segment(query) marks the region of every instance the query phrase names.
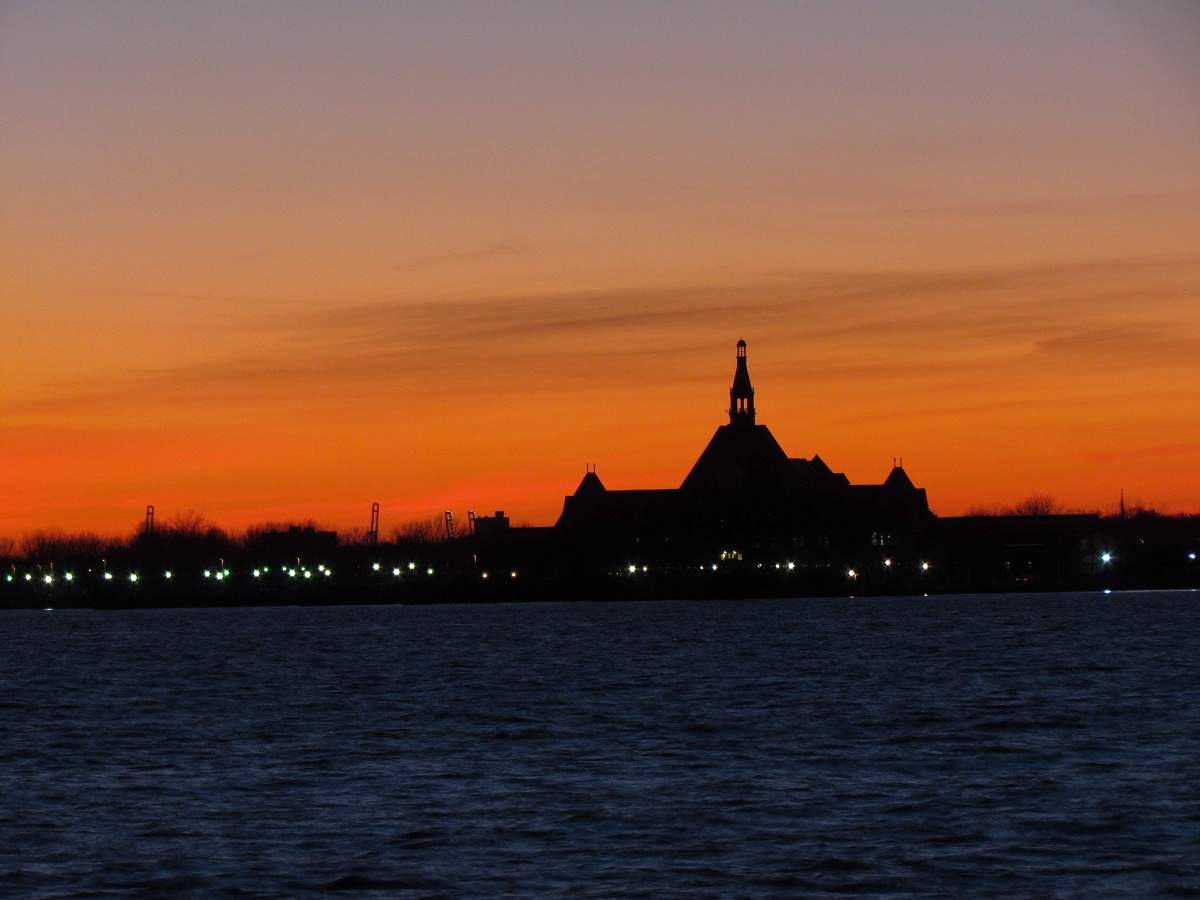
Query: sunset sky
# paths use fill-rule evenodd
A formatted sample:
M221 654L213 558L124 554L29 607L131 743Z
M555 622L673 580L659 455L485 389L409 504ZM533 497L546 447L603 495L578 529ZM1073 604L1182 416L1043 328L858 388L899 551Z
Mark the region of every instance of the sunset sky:
M1074 508L1113 510L1118 494L1174 512L1200 510L1200 8L1195 2L863 2L722 4L58 3L6 1L0 11L0 537L48 526L127 534L152 502L162 518L193 508L232 530L260 521L310 517L334 527L366 526L372 500L383 505L383 529L446 509L507 510L516 522L550 523L590 462L609 487L676 487L725 414L737 337L747 339L759 415L792 456L820 455L856 482L880 482L897 455L941 515L1047 492Z

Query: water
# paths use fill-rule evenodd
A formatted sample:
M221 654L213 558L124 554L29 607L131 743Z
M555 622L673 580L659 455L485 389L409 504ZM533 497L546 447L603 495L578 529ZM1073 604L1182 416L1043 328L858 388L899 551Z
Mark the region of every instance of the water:
M1149 594L380 608L7 612L0 617L0 896L558 896L871 895L900 896L1200 896L1200 594Z

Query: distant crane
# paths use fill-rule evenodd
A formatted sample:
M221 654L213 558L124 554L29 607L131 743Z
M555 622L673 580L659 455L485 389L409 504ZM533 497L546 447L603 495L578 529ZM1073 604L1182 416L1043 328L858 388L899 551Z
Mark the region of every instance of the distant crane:
M369 545L377 545L379 541L380 505L378 502L373 502L371 509L371 520L370 527L366 536L366 540Z
M144 532L147 536L154 534L154 521L155 509L154 505L146 505Z
M446 535L447 540L453 539L455 536L455 524L453 512L448 509L444 512Z
M468 533L473 536L475 535L476 515L475 510L468 510Z

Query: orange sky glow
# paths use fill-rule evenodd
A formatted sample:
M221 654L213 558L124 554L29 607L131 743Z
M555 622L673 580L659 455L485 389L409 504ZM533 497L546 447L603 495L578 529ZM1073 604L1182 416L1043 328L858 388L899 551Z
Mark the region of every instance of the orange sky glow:
M550 524L590 462L609 487L676 487L725 414L736 339L746 338L759 415L792 456L820 455L856 482L880 482L897 455L940 515L1050 493L1072 508L1114 510L1118 495L1171 512L1200 511L1200 82L1194 68L1200 13L1193 3L873 4L452 7L256 4L5 4L0 24L0 296L5 342L0 369L0 537L48 527L128 534L151 502L162 518L193 508L230 530L267 520L314 519L336 528L366 527L371 501L382 503L383 530L443 511L504 509L519 523Z

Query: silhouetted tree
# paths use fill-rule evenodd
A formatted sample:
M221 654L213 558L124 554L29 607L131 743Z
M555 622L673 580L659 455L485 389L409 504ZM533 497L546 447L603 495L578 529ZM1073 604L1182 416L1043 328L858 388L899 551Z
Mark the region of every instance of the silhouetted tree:
M339 546L358 546L367 544L367 530L360 527L353 527L353 528L342 530L338 532L338 542Z
M177 514L148 534L141 528L131 541L131 550L139 557L158 560L166 564L175 565L187 562L212 562L231 555L237 547L228 534L208 521L204 516L194 510L187 510Z
M91 533L68 533L56 530L39 530L26 535L22 542L22 551L27 559L49 562L92 560L101 558L112 551L120 548L123 542L118 539L104 537Z
M442 516L433 516L426 519L416 520L404 523L395 528L392 533L394 543L398 545L418 545L438 543L445 539L445 524Z
M1030 496L1013 507L1011 514L1019 516L1038 516L1062 514L1066 509L1053 496L1039 494Z
M997 505L976 505L969 508L965 514L969 516L1030 516L1059 515L1068 512L1065 506L1060 503L1052 496L1039 494L1030 496L1013 506L1008 507Z
M175 514L161 531L168 532L178 537L194 537L199 536L213 529L202 514L193 509L188 509Z

